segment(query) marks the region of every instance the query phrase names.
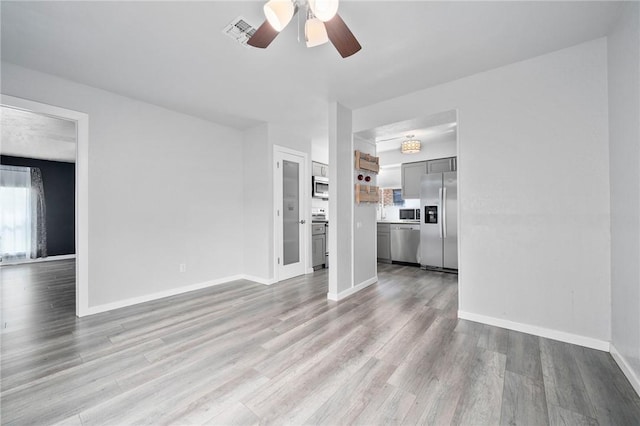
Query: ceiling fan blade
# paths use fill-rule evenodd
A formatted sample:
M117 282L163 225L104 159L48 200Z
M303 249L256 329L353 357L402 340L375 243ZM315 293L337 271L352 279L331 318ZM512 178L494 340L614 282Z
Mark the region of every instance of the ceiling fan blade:
M361 46L353 34L340 16L337 13L333 18L325 23L325 27L327 31L328 38L336 48L342 57L345 58L354 54L361 50Z
M276 37L280 33L271 26L266 19L263 23L256 31L247 42L248 45L259 48L266 48Z

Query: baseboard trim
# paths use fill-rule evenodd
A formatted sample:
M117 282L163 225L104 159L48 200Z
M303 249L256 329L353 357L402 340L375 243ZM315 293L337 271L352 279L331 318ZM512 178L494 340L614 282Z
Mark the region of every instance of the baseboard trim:
M640 396L640 378L634 371L630 364L626 360L624 356L619 352L612 343L610 346L610 352L613 358L629 381L632 386L638 395Z
M62 260L75 259L77 255L73 254L63 255L50 256L42 258L32 259L28 259L17 261L12 261L14 262L8 261L9 262L3 261L0 265L6 265L6 266L23 264L36 263L54 261Z
M327 293L327 299L334 301L339 301L344 299L371 285L378 281L377 275L349 289L343 291L339 293Z
M546 328L487 316L458 310L458 316L459 318L521 332L568 343L599 350L609 352L610 348L610 343L606 341Z
M202 289L239 280L245 277L242 275L235 275L218 279L163 291L141 296L110 303L95 306L91 306L81 312L79 316L83 317L84 316L92 315L109 311L130 306L139 304L164 298Z
M277 282L275 280L274 278L270 278L268 279L260 277L249 275L243 274L245 275L241 275L241 279L243 279L261 284L266 285L271 285Z

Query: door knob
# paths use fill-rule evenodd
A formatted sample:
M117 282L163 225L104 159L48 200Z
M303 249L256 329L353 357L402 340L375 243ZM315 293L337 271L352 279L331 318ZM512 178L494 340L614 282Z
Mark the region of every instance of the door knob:
M306 222L304 219L302 220L300 220L300 224L305 224Z

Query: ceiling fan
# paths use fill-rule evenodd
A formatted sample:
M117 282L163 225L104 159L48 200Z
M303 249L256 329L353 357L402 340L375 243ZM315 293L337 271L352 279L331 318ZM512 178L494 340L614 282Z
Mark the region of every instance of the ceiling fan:
M266 48L287 25L298 11L302 8L306 8L305 36L307 47L313 47L329 41L333 44L343 58L349 57L360 50L361 46L343 20L337 13L339 0L269 0L263 7L266 19L263 23L248 40L247 44L259 48Z

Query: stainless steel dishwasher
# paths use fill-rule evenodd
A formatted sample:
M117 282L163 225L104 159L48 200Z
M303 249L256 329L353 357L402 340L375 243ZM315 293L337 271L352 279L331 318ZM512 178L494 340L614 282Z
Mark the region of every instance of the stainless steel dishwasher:
M420 223L415 224L391 224L391 230L390 234L391 242L391 261L413 263L418 263L417 256L420 243Z

